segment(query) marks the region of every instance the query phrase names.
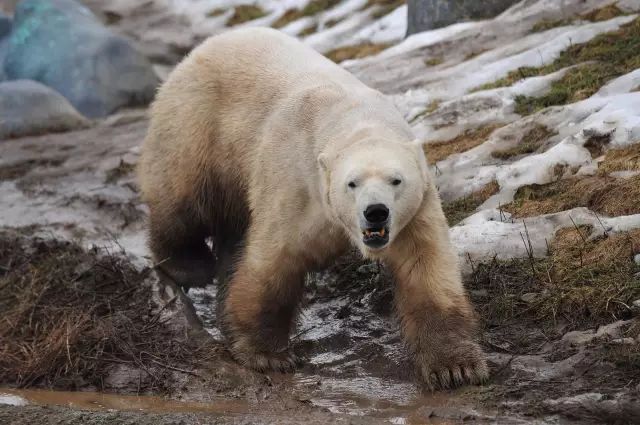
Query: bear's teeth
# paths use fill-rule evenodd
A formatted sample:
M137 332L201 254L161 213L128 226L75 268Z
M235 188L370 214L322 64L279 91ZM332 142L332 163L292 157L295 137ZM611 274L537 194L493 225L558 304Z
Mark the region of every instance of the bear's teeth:
M379 232L382 237L384 237L385 233L385 229L384 228L379 231L381 232Z

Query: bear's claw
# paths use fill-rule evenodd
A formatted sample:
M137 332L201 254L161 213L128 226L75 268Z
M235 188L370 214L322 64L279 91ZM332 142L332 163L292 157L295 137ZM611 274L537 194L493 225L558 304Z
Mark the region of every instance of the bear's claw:
M469 384L472 385L480 385L486 383L489 377L489 369L483 354L480 348L476 343L466 342L456 349L442 351L443 356L439 358L428 352L424 355L418 355L417 359L420 375L425 386L428 390L433 391L440 389L450 389ZM460 358L456 358L455 352L465 354Z
M234 358L242 365L260 372L275 371L286 373L290 373L295 371L296 367L303 363L302 359L289 350L285 350L277 353L258 352L253 351L251 352L244 351L240 352L232 352Z

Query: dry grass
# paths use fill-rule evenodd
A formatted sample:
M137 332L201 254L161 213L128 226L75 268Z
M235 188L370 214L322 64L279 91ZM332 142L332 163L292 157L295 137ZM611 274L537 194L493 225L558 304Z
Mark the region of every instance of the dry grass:
M490 154L495 158L503 160L507 160L517 156L528 154L535 152L546 143L545 142L556 133L555 133L544 126L536 123L535 126L525 134L516 146L506 149L494 151Z
M426 59L424 62L425 64L426 65L430 67L437 66L443 63L444 63L444 59L441 57L435 57L433 58Z
M260 7L256 5L250 5L239 5L234 8L234 13L225 25L229 26L233 26L237 25L266 16L266 12Z
M626 179L619 179L600 175L580 178L571 178L559 180L550 184L540 185L535 184L519 188L512 203L502 207L517 218L528 217L563 211L577 207L586 207L600 214L608 216L620 216L640 213L640 176L636 176Z
M640 171L640 141L624 148L618 149L611 149L607 151L604 161L599 166L599 171L606 173L621 171Z
M505 77L495 82L483 85L471 91L484 90L509 86L525 78L544 75L575 65L581 65L567 71L563 78L553 83L548 93L539 97L532 97L520 96L516 99L517 112L524 114L532 113L549 106L565 104L588 98L606 83L611 80L634 70L640 67L640 19L637 19L615 31L599 35L586 43L573 45L563 52L553 63L540 67L523 67L511 72Z
M325 10L332 8L340 2L339 0L311 0L306 6L301 9L289 9L277 20L272 25L273 28L281 28L295 21L304 17L313 16Z
M375 19L378 19L392 12L397 8L405 4L407 0L368 0L366 4L361 8L364 10L369 8L376 7L371 16Z
M615 4L610 4L610 5L597 9L579 16L578 21L600 22L612 19L616 17L626 14L618 8ZM562 26L570 25L576 22L576 19L565 19L555 20L545 19L536 23L530 32L540 32Z
M299 34L299 36L307 36L316 33L318 29L318 24L314 24L302 30Z
M499 191L499 186L496 181L492 181L479 191L475 192L468 196L455 200L455 201L443 203L443 210L450 226L454 226L474 213L481 204Z
M89 385L102 389L108 372L114 365L125 365L146 375L140 381L141 388L167 390L172 370L192 367L196 349L188 342L179 338L161 322L150 301L150 288L144 284L147 272L139 272L123 258L84 251L77 246L68 243L26 238L15 233L1 232L0 237L0 357L0 383L25 387L37 385L71 389Z
M556 323L561 322L568 324L569 329L583 329L607 323L612 320L629 317L632 313L630 307L632 302L640 297L640 279L636 276L640 268L633 260L634 255L640 253L640 230L616 234L594 240L588 240L589 229L584 227L561 229L550 244L549 257L542 259L521 259L506 261L495 260L488 263L476 265L468 286L473 290L481 289L486 291L488 301L480 306L482 316L492 327L515 321L520 322L535 320L550 332L557 332ZM521 296L526 293L535 294L534 300L525 301Z
M341 47L331 50L325 54L328 58L337 63L347 60L354 59L359 59L377 54L391 46L389 43L380 43L376 44L372 43L363 43L363 44Z
M438 141L424 145L424 150L430 164L434 164L448 157L453 154L465 152L485 142L492 133L501 126L495 125L490 125L479 129L469 130L463 134L451 140L445 141Z

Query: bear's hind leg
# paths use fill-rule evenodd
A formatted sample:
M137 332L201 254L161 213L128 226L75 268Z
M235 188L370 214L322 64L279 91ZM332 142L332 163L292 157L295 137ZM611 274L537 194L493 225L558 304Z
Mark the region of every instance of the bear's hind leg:
M215 270L215 258L204 240L208 235L204 225L186 210L182 210L164 206L150 205L150 233L149 242L159 273L164 275L186 290L192 287L201 287L213 282Z

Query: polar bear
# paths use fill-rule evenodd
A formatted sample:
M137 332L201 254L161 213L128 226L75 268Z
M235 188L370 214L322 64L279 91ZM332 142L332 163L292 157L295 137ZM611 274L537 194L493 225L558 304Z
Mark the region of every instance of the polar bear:
M222 307L222 319L232 355L242 364L260 370L293 370L298 360L288 347L307 272L324 267L355 244L364 257L382 260L394 275L396 308L403 335L424 383L431 389L483 382L489 375L484 355L476 340L476 320L461 281L456 252L450 243L447 222L421 147L391 101L315 51L274 29L238 29L208 39L179 64L159 91L151 110L151 123L143 145L139 173L142 195L150 210L150 248L163 271L184 286L209 284L215 273L231 272ZM205 241L213 239L213 254Z

